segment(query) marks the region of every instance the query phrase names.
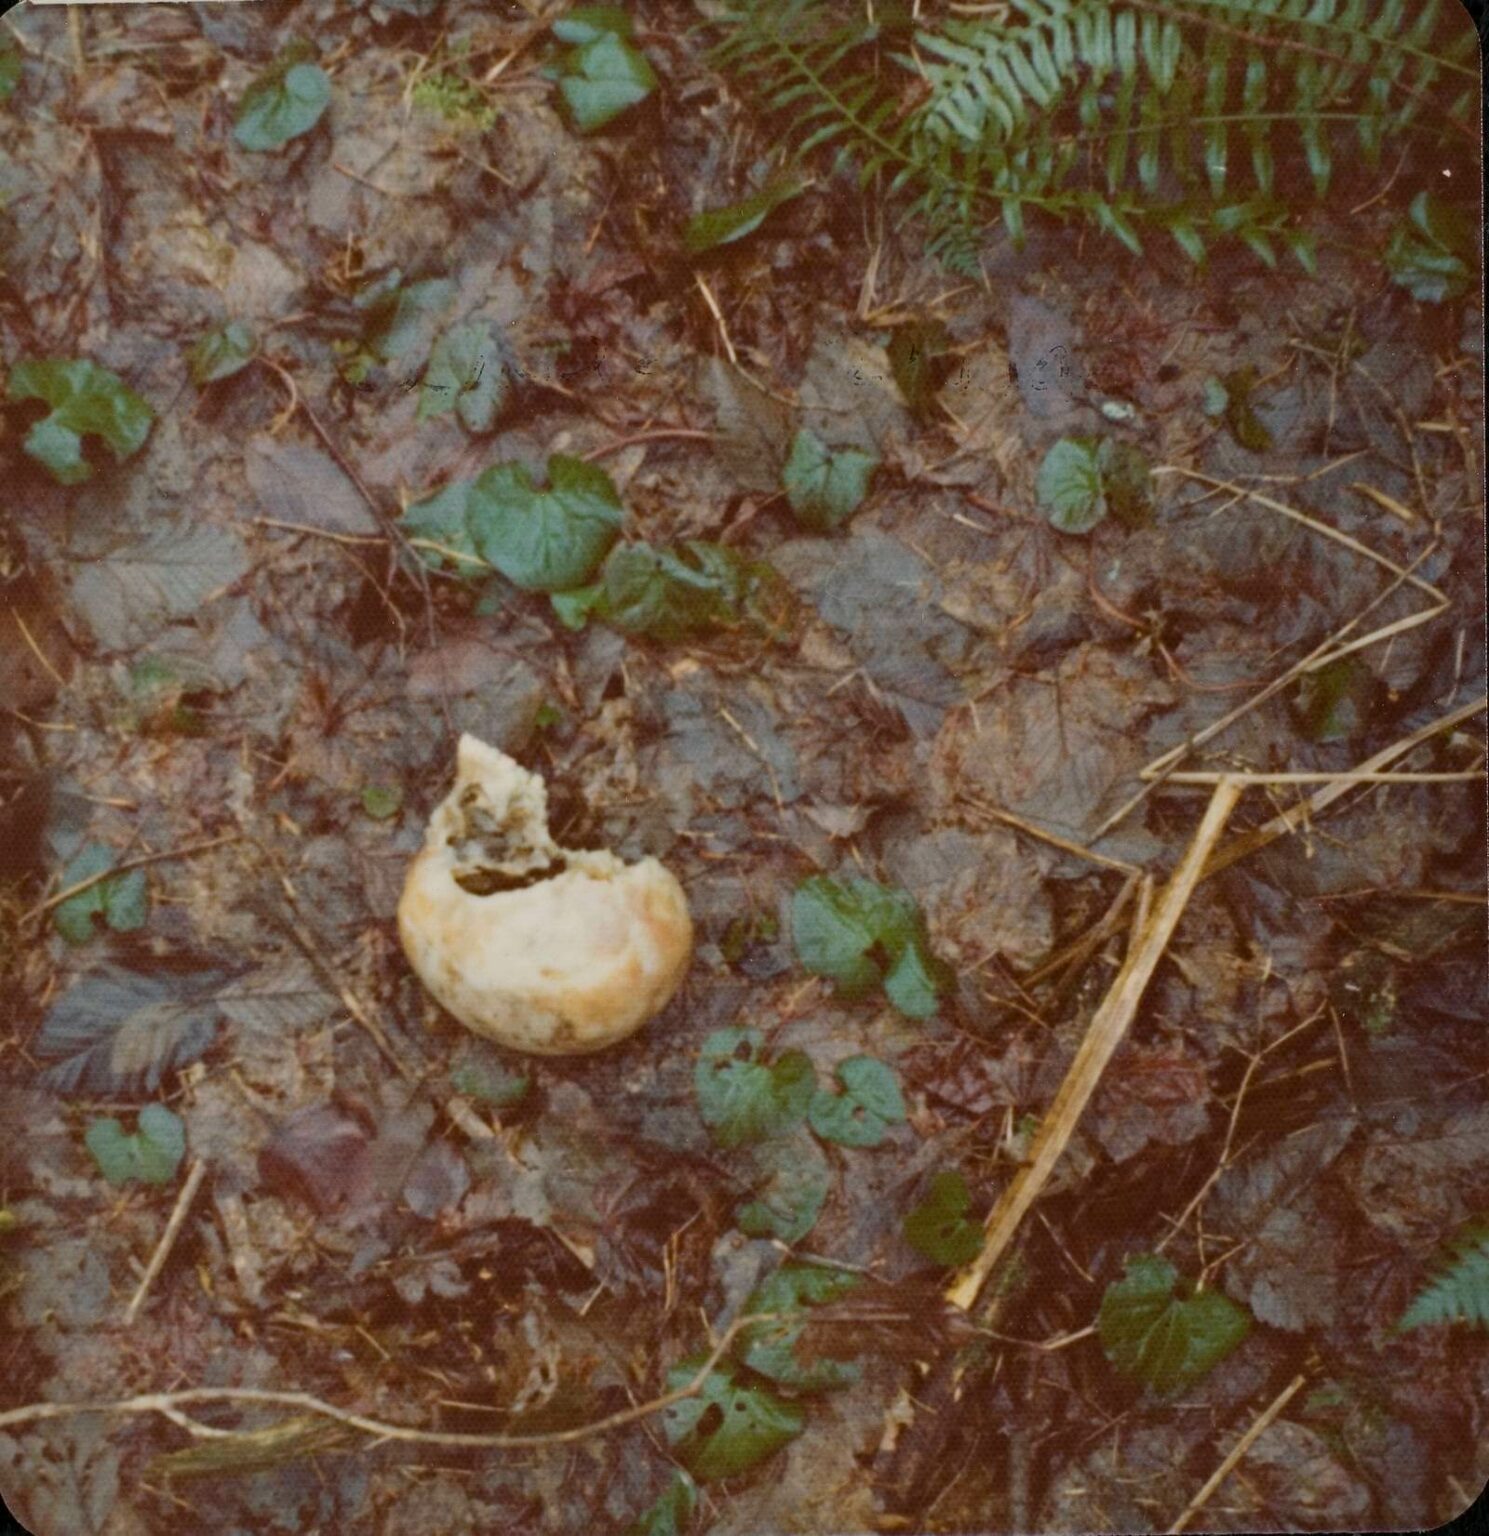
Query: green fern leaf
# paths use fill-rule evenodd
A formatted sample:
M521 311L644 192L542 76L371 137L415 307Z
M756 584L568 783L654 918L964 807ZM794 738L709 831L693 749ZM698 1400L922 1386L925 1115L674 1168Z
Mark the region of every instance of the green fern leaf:
M1396 1325L1399 1332L1421 1326L1462 1322L1489 1330L1489 1227L1467 1233L1455 1243L1456 1258L1420 1291Z

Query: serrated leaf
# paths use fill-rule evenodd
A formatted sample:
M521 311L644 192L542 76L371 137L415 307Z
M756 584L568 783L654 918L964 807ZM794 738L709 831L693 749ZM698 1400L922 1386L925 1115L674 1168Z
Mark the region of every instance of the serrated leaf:
M175 1176L185 1151L185 1128L180 1118L163 1105L149 1104L139 1112L136 1132L126 1135L118 1119L100 1118L90 1122L85 1133L85 1142L100 1170L111 1184L120 1185L133 1181L165 1185Z
M754 1198L740 1205L735 1216L740 1230L751 1236L772 1236L790 1244L802 1241L815 1225L830 1186L831 1173L823 1154L809 1138L799 1136L788 1139L771 1138L753 1150Z
M666 1439L694 1477L706 1481L734 1475L765 1459L801 1432L807 1420L802 1406L784 1401L762 1386L751 1385L732 1362L724 1361L711 1370L699 1393L669 1406L662 1415ZM670 1391L686 1387L706 1362L707 1354L699 1353L682 1360L668 1372L667 1385Z
M680 1468L674 1470L671 1482L658 1499L626 1528L625 1536L683 1536L692 1520L697 1504L697 1488L691 1477Z
M1060 531L1073 534L1087 533L1105 518L1108 509L1098 458L1099 442L1093 438L1062 438L1048 450L1037 474L1036 489L1039 501L1047 510L1050 522Z
M646 56L613 32L605 32L576 49L566 63L560 90L577 129L584 134L595 132L650 95L657 85L656 77Z
M1174 1292L1179 1279L1173 1266L1158 1256L1144 1255L1127 1258L1124 1278L1108 1286L1099 1310L1098 1331L1107 1357L1122 1374L1137 1377L1163 1395L1195 1384L1239 1345L1250 1330L1250 1315L1222 1294L1211 1289L1181 1300Z
M62 1094L89 1093L102 1097L157 1089L165 1072L199 1058L215 1038L218 1010L214 998L224 979L220 972L142 974L111 965L83 977L51 1006L32 1044L33 1053L47 1065L38 1082Z
M818 1090L813 1096L808 1117L812 1130L824 1139L853 1147L872 1147L881 1143L891 1124L905 1121L906 1111L898 1079L892 1068L872 1056L856 1056L838 1065L836 1074L843 1091L839 1094Z
M1397 1332L1423 1326L1463 1323L1489 1331L1489 1230L1470 1230L1453 1244L1453 1259L1416 1296L1396 1324Z
M856 449L829 450L813 432L804 428L797 432L781 476L790 504L804 526L820 531L829 531L845 522L862 504L879 460Z
M209 598L244 577L249 567L248 553L240 535L231 529L203 523L161 521L144 535L96 559L77 562L70 570L70 593L74 610L85 620L103 650L129 651L152 640L169 622L194 616Z
M830 979L844 996L858 996L880 982L896 1007L911 1017L929 1017L945 984L944 968L930 956L917 904L905 893L856 876L841 881L816 875L799 885L792 900L792 934L798 956L807 970Z
M234 321L207 332L193 346L189 355L189 367L193 380L199 387L235 375L251 361L256 351L257 343L252 329L243 321Z
M241 97L235 119L234 138L246 151L265 152L276 150L291 140L310 132L319 121L331 99L330 79L319 66L311 61L312 50L301 42L286 48L273 65L253 82Z
M623 518L623 506L610 478L601 468L557 453L547 460L548 487L538 487L524 466L510 462L489 468L470 486L464 509L469 546L516 586L529 591L555 592L580 587L592 578L614 542ZM452 502L441 511L453 521Z
M798 181L787 179L774 182L752 196L730 205L702 211L688 220L683 232L684 246L694 255L741 240L758 229L775 208L800 195L804 185Z
M694 1078L701 1116L721 1146L732 1148L780 1134L805 1119L814 1085L814 1072L809 1058L801 1051L790 1051L770 1062L763 1056L763 1038L757 1030L732 1028L715 1031L704 1041Z
M836 1301L859 1286L861 1278L847 1271L820 1266L788 1262L777 1270L746 1299L741 1314L782 1313L788 1316L751 1325L740 1334L739 1357L745 1366L791 1391L811 1393L851 1386L860 1378L863 1369L857 1361L823 1358L804 1365L796 1356L796 1346L808 1325L806 1307Z
M21 360L11 371L7 390L10 400L39 399L52 408L49 414L33 426L22 444L27 454L45 466L60 484L78 484L90 478L94 470L82 454L84 436L95 435L106 441L118 463L132 456L145 443L154 415L147 403L125 385L118 375L85 359Z
M144 926L148 916L148 895L145 869L135 869L99 881L57 905L52 914L55 925L65 940L74 945L85 943L98 932L100 923L117 932L134 931ZM84 846L61 872L58 889L64 890L114 867L114 854L106 847L95 842Z
M912 1247L938 1264L953 1266L969 1263L981 1250L984 1235L981 1223L966 1216L971 1204L970 1192L962 1173L945 1169L934 1176L924 1199L903 1220L903 1234Z
M434 344L421 389L417 417L421 421L453 409L470 432L480 434L490 432L508 396L508 381L498 357L490 324L473 322L460 325L444 332Z

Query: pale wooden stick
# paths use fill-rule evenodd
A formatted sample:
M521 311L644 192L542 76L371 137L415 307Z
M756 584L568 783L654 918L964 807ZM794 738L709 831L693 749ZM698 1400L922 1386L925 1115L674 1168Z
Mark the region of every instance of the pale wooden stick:
M1018 1170L987 1220L982 1250L976 1259L957 1276L945 1294L951 1304L968 1311L1023 1218L1050 1177L1106 1067L1124 1037L1145 990L1242 790L1236 784L1224 779L1215 788L1204 817L1186 853L1145 920L1141 920L1129 953L1097 1011L1054 1099L1042 1120L1031 1147L1029 1162Z
M162 1236L156 1247L127 1309L124 1320L127 1325L133 1323L151 1287L158 1276L176 1241L188 1211L205 1176L207 1165L203 1159L197 1158L193 1162Z
M1354 783L1336 781L1260 827L1237 838L1218 852L1204 870L1205 877L1226 868L1290 831L1300 823L1317 815L1352 789ZM1390 763L1438 733L1454 728L1485 709L1489 699L1482 697L1455 710L1377 753L1358 767L1356 773L1372 773L1387 767Z
M1226 778L1244 786L1331 783L1366 784L1399 784L1460 782L1485 779L1484 770L1449 772L1372 772L1360 770L1343 770L1336 772L1284 772L1276 773L1185 771L1170 772L1165 776L1168 784L1197 786L1214 785ZM1144 777L1157 776L1150 770L1144 770Z
M1229 1475L1259 1437L1280 1414L1290 1400L1304 1385L1306 1377L1300 1373L1258 1417L1168 1530L1167 1536L1178 1536Z

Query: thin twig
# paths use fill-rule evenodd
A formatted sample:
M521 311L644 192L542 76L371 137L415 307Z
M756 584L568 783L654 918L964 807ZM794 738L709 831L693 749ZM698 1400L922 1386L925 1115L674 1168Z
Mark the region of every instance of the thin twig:
M1487 776L1483 770L1470 770L1451 772L1369 772L1361 770L1343 770L1336 772L1289 772L1273 773L1187 771L1169 773L1166 778L1169 784L1200 786L1212 786L1225 777L1245 786L1325 783L1370 784L1459 782L1481 780Z
M212 848L241 841L242 833L230 833L199 843L140 856L122 862L65 888L45 900L25 914L21 921L28 922L48 912L62 903L104 881L136 868L163 861L186 858Z
M1126 861L1098 853L1083 845L1048 831L979 797L967 797L967 803L979 813L1009 825L1042 842L1089 862L1119 871L1130 876L1139 875L1143 872L1136 866Z
M158 1413L175 1419L195 1435L207 1428L176 1414L185 1404L221 1401L275 1405L317 1414L381 1439L420 1444L512 1449L571 1443L639 1421L698 1393L740 1331L762 1321L779 1320L788 1314L771 1312L739 1317L728 1327L699 1370L686 1385L647 1402L568 1429L526 1435L464 1433L423 1430L354 1413L308 1393L255 1388L199 1387L164 1393L150 1393L113 1401L54 1402L34 1403L0 1413L0 1430L18 1424L88 1413Z
M987 1219L982 1250L974 1261L960 1272L946 1293L948 1301L965 1311L971 1308L987 1278L1055 1168L1110 1059L1121 1042L1215 844L1241 794L1241 788L1226 779L1215 787L1210 804L1181 862L1155 902L1150 917L1140 909L1141 927L1136 929L1128 956L1091 1020L1085 1036L1033 1140L1028 1162L1017 1172Z
M1347 793L1354 785L1348 780L1328 784L1314 795L1251 832L1245 833L1216 853L1204 871L1205 878L1226 868L1287 833L1303 821L1310 820ZM1453 728L1486 709L1489 699L1482 697L1455 710L1377 753L1358 767L1356 774L1378 771L1435 735Z
M1184 1531L1192 1519L1226 1479L1262 1433L1270 1426L1305 1383L1306 1375L1299 1373L1257 1418L1242 1436L1168 1530L1168 1536L1177 1536Z
M198 1157L193 1163L162 1236L154 1251L144 1274L128 1306L125 1316L125 1325L133 1323L151 1287L158 1276L176 1241L188 1211L198 1191L207 1171L206 1161Z

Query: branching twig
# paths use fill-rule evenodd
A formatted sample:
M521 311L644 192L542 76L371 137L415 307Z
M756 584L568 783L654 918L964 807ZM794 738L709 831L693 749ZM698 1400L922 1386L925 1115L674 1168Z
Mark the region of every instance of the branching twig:
M196 1436L214 1431L178 1413L187 1404L221 1401L271 1405L316 1414L384 1440L433 1445L515 1449L571 1443L637 1422L696 1394L742 1330L759 1322L777 1320L789 1314L770 1312L739 1317L729 1326L688 1384L649 1401L580 1426L537 1434L466 1433L425 1430L381 1420L346 1410L306 1392L234 1387L198 1387L115 1400L67 1403L36 1403L0 1412L0 1431L18 1424L90 1413L123 1414L158 1413L176 1422Z

